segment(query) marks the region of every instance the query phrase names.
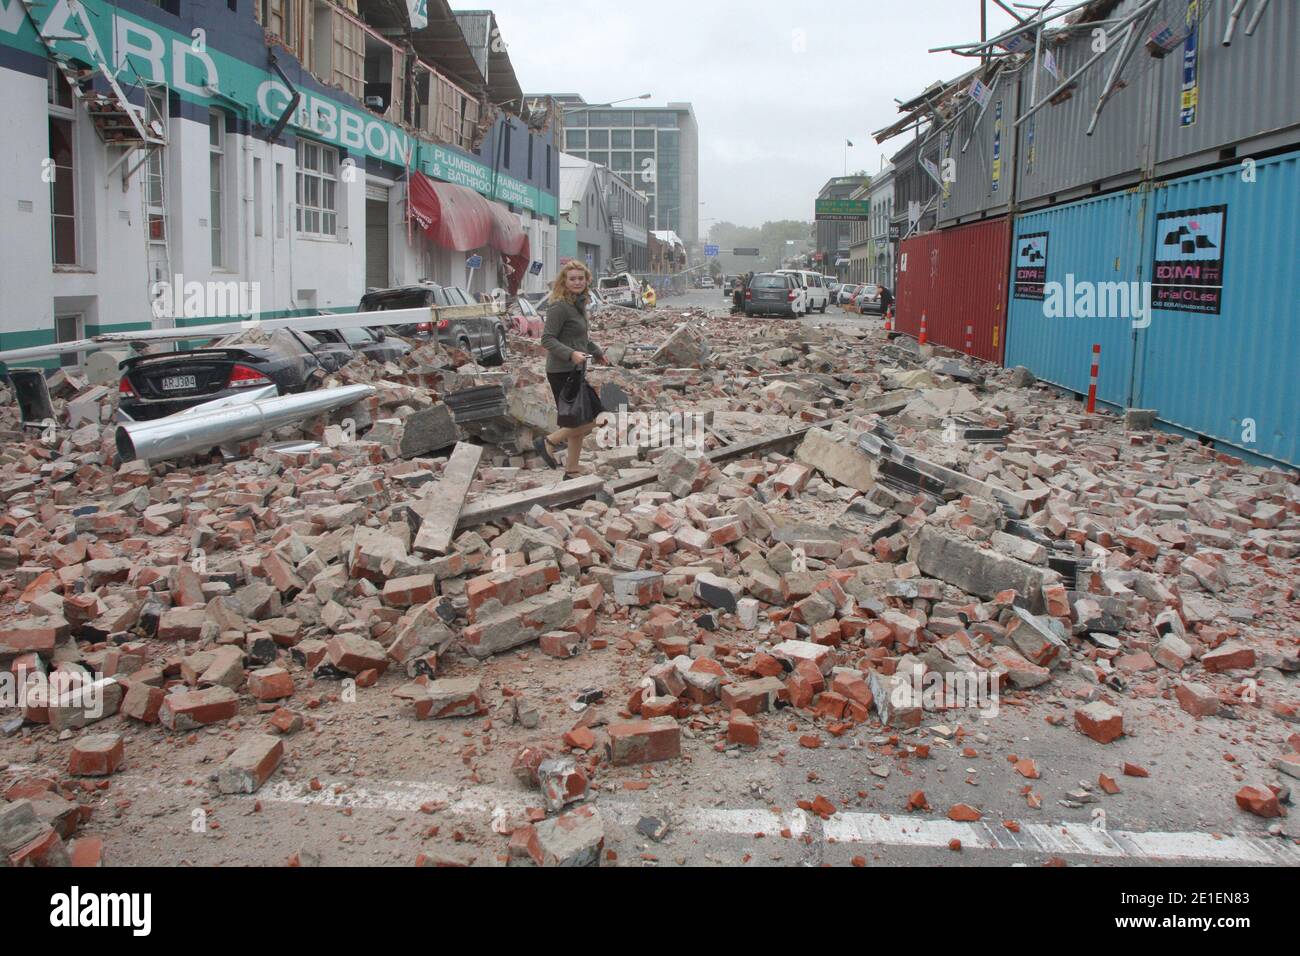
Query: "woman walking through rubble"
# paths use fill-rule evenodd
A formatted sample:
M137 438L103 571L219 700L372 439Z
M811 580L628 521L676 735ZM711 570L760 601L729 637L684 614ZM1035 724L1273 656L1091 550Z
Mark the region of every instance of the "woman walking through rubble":
M574 373L585 368L590 357L604 361L603 351L589 338L586 308L588 303L591 273L581 261L571 260L562 267L552 287L541 343L547 350L546 372L557 406L561 405L561 393ZM588 422L560 429L537 440L533 446L551 468L558 467L555 457L563 444L567 446L564 472L567 478L579 475L579 463L585 438L597 424L594 417ZM595 415L602 411L597 405Z

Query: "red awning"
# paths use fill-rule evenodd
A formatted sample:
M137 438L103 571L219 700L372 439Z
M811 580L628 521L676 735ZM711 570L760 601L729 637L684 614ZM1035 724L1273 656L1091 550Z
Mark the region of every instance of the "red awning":
M511 295L516 294L523 277L531 265L530 245L529 238L518 218L498 203L488 203L494 218L491 246L504 254L509 270L507 282Z
M432 180L418 171L411 171L408 187L410 213L416 224L437 244L457 251L466 252L488 246L502 253L512 270L508 278L511 295L516 293L520 282L530 263L529 240L517 217L500 204L489 200L467 187Z

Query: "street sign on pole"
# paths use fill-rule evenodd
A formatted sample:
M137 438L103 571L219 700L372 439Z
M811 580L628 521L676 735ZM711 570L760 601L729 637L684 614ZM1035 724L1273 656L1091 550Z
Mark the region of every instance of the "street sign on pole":
M706 257L717 257L720 252L719 246L715 244L706 244L704 247L704 253Z
M464 288L468 290L472 289L473 285L474 276L476 272L482 265L482 257L476 254L469 257L465 260L466 271L465 276Z
M870 217L870 200L826 199L817 199L815 205L815 221L867 221Z
M760 250L756 247L743 247L739 248L734 248L732 254L735 256L757 256L760 254Z

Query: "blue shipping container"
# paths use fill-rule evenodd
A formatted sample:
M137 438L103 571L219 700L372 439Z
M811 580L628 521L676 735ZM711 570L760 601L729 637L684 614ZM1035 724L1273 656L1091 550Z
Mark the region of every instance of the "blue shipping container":
M1147 194L1129 191L1058 206L1015 218L1009 302L1006 365L1025 365L1040 378L1078 392L1087 392L1094 343L1102 345L1098 386L1098 399L1119 406L1130 404L1135 333L1129 317L1095 317L1099 304L1081 302L1081 289L1110 288L1141 281L1147 243L1144 234Z
M1300 152L1247 163L1240 161L1213 171L1038 211L1015 219L1008 317L1007 366L1024 365L1044 380L1084 394L1088 388L1091 345L1102 344L1098 399L1122 407L1156 408L1160 421L1255 455L1300 467Z
M1160 419L1231 446L1300 466L1300 152L1260 161L1251 168L1238 163L1210 172L1170 181L1154 191L1155 261L1152 282L1157 301L1162 293L1185 296L1184 308L1205 308L1200 312L1153 308L1151 326L1145 330L1138 359L1136 406L1158 409ZM1182 235L1179 253L1173 255L1171 239Z

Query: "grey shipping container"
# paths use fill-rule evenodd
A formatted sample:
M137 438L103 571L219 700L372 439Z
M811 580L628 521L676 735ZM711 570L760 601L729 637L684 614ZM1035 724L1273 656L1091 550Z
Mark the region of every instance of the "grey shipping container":
M1145 20L1137 48L1122 72L1091 136L1085 133L1120 46L1119 37L1110 41L1109 50L1077 80L1066 99L1044 107L1016 127L1015 120L1032 106L1035 67L1031 54L1015 73L1003 73L994 89L994 100L1003 102L1001 130L992 104L974 126L977 109L971 109L954 125L951 147L946 132L938 134L941 156L955 159L955 180L939 203L938 223L948 225L1006 213L1013 185L1015 205L1022 210L1055 204L1213 166L1226 159L1265 155L1300 144L1300 2L1269 3L1253 35L1244 34L1253 3L1239 22L1231 46L1221 45L1233 3L1222 0L1159 0ZM1083 24L1044 37L1036 94L1040 102L1094 54L1096 24ZM1172 48L1160 59L1144 48L1150 34L1169 28ZM1108 16L1111 22L1141 8L1142 0L1122 0ZM1049 51L1055 62L1057 78L1044 67ZM1002 166L998 189L992 188L996 166ZM1189 40L1188 10L1197 31ZM959 149L973 131L966 153Z

